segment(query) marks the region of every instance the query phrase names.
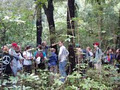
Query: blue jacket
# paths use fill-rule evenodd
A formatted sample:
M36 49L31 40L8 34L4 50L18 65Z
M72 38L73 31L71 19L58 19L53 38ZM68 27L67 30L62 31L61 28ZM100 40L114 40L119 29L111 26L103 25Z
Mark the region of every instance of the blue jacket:
M57 65L57 55L53 52L49 53L52 55L49 57L48 65L51 66Z

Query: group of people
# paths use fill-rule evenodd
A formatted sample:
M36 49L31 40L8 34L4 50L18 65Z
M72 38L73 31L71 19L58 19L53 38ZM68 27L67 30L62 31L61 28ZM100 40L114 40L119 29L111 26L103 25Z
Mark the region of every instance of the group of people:
M66 76L67 76L65 68L67 63L67 57L69 54L68 50L66 48L63 43L63 41L58 41L60 42L56 43L60 46L59 53L57 56L55 48L52 48L51 46L47 46L46 41L45 41L40 45L39 45L35 48L33 48L29 45L27 45L23 51L22 53L21 48L17 43L12 43L10 47L9 47L6 45L5 44L2 48L3 53L2 60L2 69L3 67L2 73L4 73L8 75L9 75L13 74L12 75L16 76L19 71L21 73L23 71L26 73L32 73L33 71L33 67L37 72L37 69L47 69L52 72L55 73L59 72L58 71L58 62L59 64L59 69L60 75L64 77L64 78L60 80L64 81ZM51 45L53 46L57 44L53 44ZM50 50L49 54L48 51L48 50Z
M5 44L2 48L3 53L2 64L2 68L3 68L2 72L8 75L12 75L16 76L18 72L22 72L23 71L26 73L32 73L33 71L33 67L37 72L37 69L47 69L52 72L55 73L57 73L59 70L59 74L63 77L61 80L62 81L64 81L66 76L67 76L66 70L67 60L68 55L69 57L69 52L64 45L63 41L60 41L57 43L59 46L60 47L58 55L56 53L56 49L51 47L47 45L46 41L45 41L40 45L39 45L35 48L33 48L29 45L28 45L24 48L23 53L20 46L16 43L12 43L10 47L9 47L6 45ZM110 48L108 49L105 54L102 51L99 47L99 43L97 42L93 44L94 48L94 52L90 47L88 47L84 50L80 48L79 44L77 45L76 46L76 56L75 63L78 64L82 62L84 60L88 60L90 65L90 62L94 67L100 71L101 71L101 64L104 63L110 64L114 64L114 62L115 58L118 63L118 67L120 68L120 49L117 49L115 54L114 51ZM57 44L52 44L52 46L56 45Z
M101 65L104 64L108 64L113 65L119 68L120 69L120 49L117 49L115 50L111 48L109 48L104 52L103 53L99 46L99 44L100 43L96 42L94 43L93 44L94 50L93 50L89 47L88 46L85 50L81 49L79 45L75 45L77 46L76 51L77 49L77 53L76 57L77 55L77 60L75 60L81 62L81 60L84 61L86 61L86 59L90 67L94 67L100 71L101 71ZM118 70L119 73L120 71L120 70ZM78 54L79 51L79 56Z
M91 65L97 69L99 69L100 72L101 68L101 62L102 64L101 59L103 55L103 52L102 51L99 47L99 43L97 42L95 42L94 44L93 42L94 50L93 52L92 49L90 47L86 47L86 49L85 50L80 48L79 44L77 45L76 46L76 53L77 55L76 56L77 60L76 58L76 63L80 64L81 62L88 61L86 62L93 64Z

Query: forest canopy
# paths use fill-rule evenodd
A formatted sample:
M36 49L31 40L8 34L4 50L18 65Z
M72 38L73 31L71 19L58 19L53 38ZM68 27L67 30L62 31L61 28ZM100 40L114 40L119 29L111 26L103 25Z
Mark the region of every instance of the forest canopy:
M49 6L47 0L35 0L37 1L31 0L0 0L0 42L1 40L0 46L14 42L16 42L22 45L23 46L29 43L35 45L36 45L37 41L37 28L36 24L38 8L36 9L38 5L40 9L41 7L41 12L42 32L42 41L47 40L50 44L50 38L52 37L57 39L53 42L57 42L60 39L64 39L64 40L69 42L71 37L72 39L74 36L74 43L80 43L83 48L87 46L88 45L92 45L93 42L98 41L100 42L104 49L105 48L109 46L116 48L115 47L120 47L119 43L119 41L120 29L119 31L120 23L120 4L119 0L97 0L100 1L94 0L75 0L74 7L75 5L75 14L73 18L72 19L74 22L75 28L75 36L70 35L70 37L67 33L67 10L68 6L66 0L62 0L56 1L58 0L53 0L53 14L54 24L55 26L53 34L50 34L49 25L48 19L50 19L46 15L46 13L44 7L45 5L50 11ZM37 3L42 2L42 5Z

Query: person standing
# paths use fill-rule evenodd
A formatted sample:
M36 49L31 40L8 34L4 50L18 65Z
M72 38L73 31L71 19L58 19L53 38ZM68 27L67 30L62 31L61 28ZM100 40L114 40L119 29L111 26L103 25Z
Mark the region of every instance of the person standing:
M86 58L88 62L89 66L90 67L94 67L93 62L93 54L92 50L89 46L87 47L86 48Z
M12 70L10 65L12 60L13 60L13 58L10 54L9 56L9 48L7 46L3 46L2 50L3 52L2 65L2 69L3 71L2 72L8 76L8 77L13 74Z
M86 49L86 56L87 60L91 61L93 57L93 53L90 47L88 46Z
M30 52L31 46L27 45L29 46L26 46L24 53L23 51L24 62L23 63L24 71L28 73L32 73L32 64L33 56L31 50Z
M44 53L41 45L39 45L38 47L38 51L37 49L36 53L34 53L34 54L36 61L36 66L37 64L36 68L37 67L40 69L44 70L46 67L46 62L45 64L46 56L45 51Z
M83 53L82 49L81 49L79 44L76 44L76 61L75 59L76 64L80 64L82 62L83 54L81 53Z
M22 72L23 66L23 62L24 58L22 57L21 50L20 46L17 46L16 51L17 55L19 56L19 60L17 62L17 68L19 72Z
M9 48L9 53L12 57L13 55L13 59L11 63L11 66L14 76L18 75L17 74L17 65L18 67L17 63L20 58L19 57L16 52L17 47L18 47L17 43L12 43L12 45L10 49Z
M110 56L110 64L114 65L114 61L115 57L114 49L110 48L108 52Z
M102 51L99 47L99 43L97 42L93 44L95 49L94 55L95 63L94 65L96 69L98 69L101 73L101 66L102 62L101 64L102 55L103 55Z
M50 66L50 71L54 73L57 73L57 59L58 61L56 53L54 52L57 51L53 48L50 49L50 54L48 64L49 68Z
M48 49L52 46L48 46L46 41L43 41L42 43L42 47L43 51L46 55L47 58L48 55Z
M59 64L59 71L61 76L65 78L62 78L61 81L64 82L65 80L66 75L67 77L66 71L67 57L69 54L68 50L66 48L63 43L63 41L59 41L59 44L60 48L58 56Z
M117 62L115 66L119 69L117 70L119 74L120 72L120 49L117 49L116 52L115 58Z

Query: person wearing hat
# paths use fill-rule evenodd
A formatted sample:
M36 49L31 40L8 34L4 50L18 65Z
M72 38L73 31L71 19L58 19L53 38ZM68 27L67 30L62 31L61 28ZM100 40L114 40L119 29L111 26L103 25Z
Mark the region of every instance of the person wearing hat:
M95 49L94 54L94 60L95 58L94 64L95 68L99 70L101 73L101 63L102 55L103 55L102 51L99 47L99 43L97 42L95 43L93 43L94 49Z
M11 63L11 66L14 76L18 75L17 74L17 60L19 60L19 57L16 52L17 46L18 46L17 43L13 43L12 42L11 47L9 50L9 54L14 57L13 58L13 59Z

